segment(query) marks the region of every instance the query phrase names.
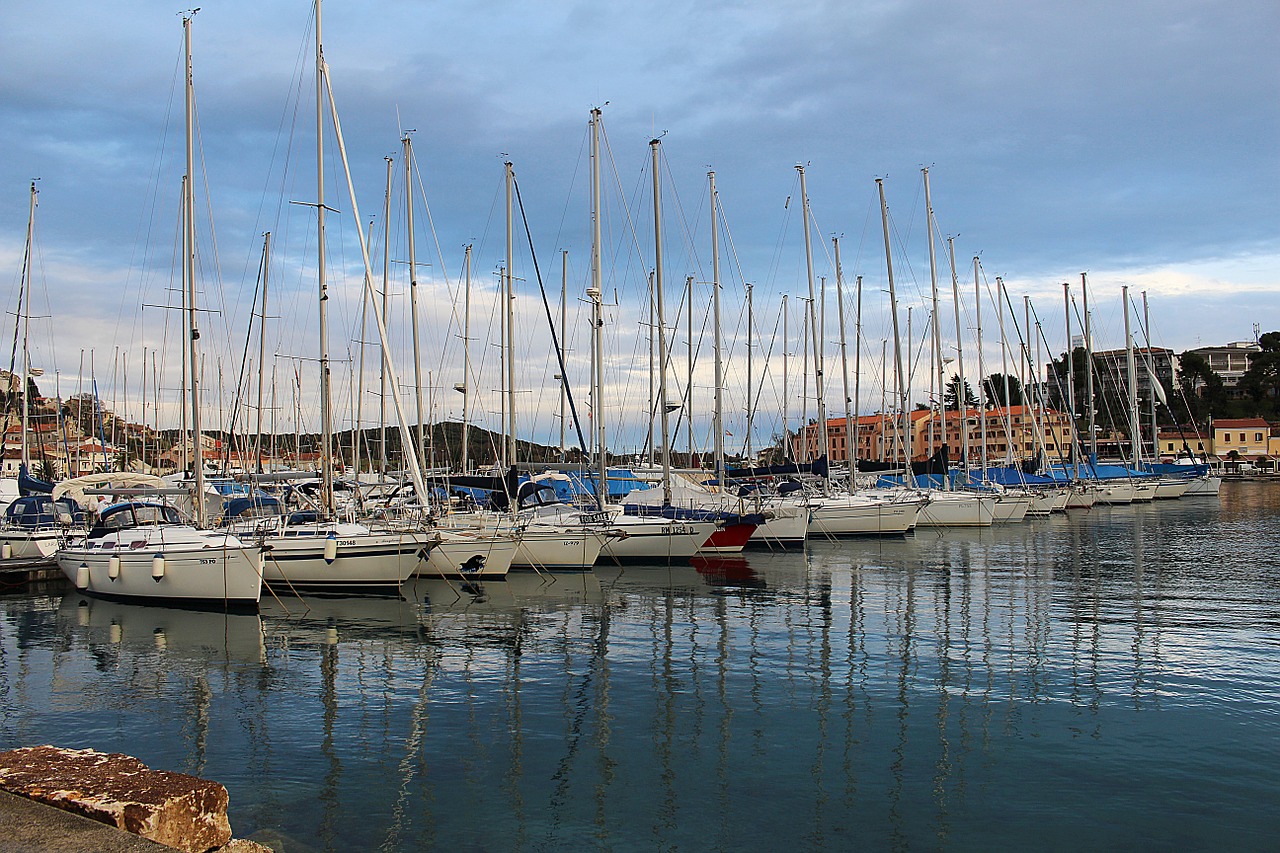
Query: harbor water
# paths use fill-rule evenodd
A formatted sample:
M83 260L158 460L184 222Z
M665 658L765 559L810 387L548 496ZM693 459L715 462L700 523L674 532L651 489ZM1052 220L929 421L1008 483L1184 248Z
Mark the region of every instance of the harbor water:
M1219 500L1191 499L1088 510L985 529L921 530L903 539L810 542L802 553L755 552L678 567L600 567L587 574L521 575L471 588L444 581L415 581L397 597L264 599L259 614L228 614L115 603L60 590L8 589L0 600L0 750L43 743L133 754L155 768L193 773L227 785L234 832L288 850L637 850L1275 850L1280 832L1280 483L1225 483Z

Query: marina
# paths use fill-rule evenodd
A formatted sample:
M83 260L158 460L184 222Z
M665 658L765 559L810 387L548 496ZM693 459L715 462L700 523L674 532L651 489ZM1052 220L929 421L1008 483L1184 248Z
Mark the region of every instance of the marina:
M230 790L232 822L241 836L289 850L763 849L1270 849L1280 792L1280 684L1275 677L1275 638L1280 619L1280 482L1226 481L1217 500L1178 500L1095 507L980 528L920 528L905 537L808 541L802 550L694 557L686 564L605 566L573 573L511 572L500 582L413 578L396 595L264 597L257 614L119 603L78 593L68 586L8 590L0 601L0 749L40 743L129 753L156 767L213 778Z

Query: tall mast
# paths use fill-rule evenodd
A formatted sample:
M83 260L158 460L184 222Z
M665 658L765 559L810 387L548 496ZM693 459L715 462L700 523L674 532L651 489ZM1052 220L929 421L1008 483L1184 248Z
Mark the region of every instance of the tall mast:
M1074 349L1071 337L1071 305L1070 301L1069 282L1063 282L1066 342L1067 404L1069 420L1074 436L1076 429L1075 389L1074 382ZM1075 463L1075 479L1079 480L1079 454L1077 449L1073 447L1071 456Z
M688 274L686 278L687 310L687 345L686 350L687 372L685 414L688 450L687 467L693 467L693 458L695 451L695 442L693 420L694 409L693 405L694 399L693 393L694 379L694 347L693 294L694 276Z
M934 240L934 228L935 222L930 190L929 171L928 167L922 168L926 209L931 290L933 338L938 394L942 395L945 391L945 365L942 355L936 250ZM947 443L946 411L940 395L938 408L940 413L939 442L945 448Z
M262 473L262 469L263 401L263 388L265 368L265 322L267 311L271 231L264 234L262 266L262 304L259 329L259 352L256 430L255 455L256 459L255 466L257 473Z
M425 447L424 436L425 417L424 417L417 289L418 289L414 219L412 145L410 135L407 131L403 139L405 174L407 245L410 286L410 303L411 335L414 358L414 375L417 433L417 445L416 452L421 460Z
M650 141L651 150L654 211L655 262L654 283L657 316L656 320L658 339L660 429L662 445L663 495L663 505L670 505L672 500L669 419L667 385L668 350L666 344L662 253L660 148L661 139L654 139Z
M836 271L836 286L843 388L846 448L846 456L849 463L849 473L848 492L853 495L854 489L855 454L853 446L850 442L852 425L847 349L845 314L843 295L843 278L840 251L840 239L836 236L833 240Z
M1147 292L1143 290L1142 294L1143 310L1143 328L1146 347L1146 356L1144 361L1148 371L1150 388L1149 393L1149 409L1151 433L1152 461L1157 463L1160 457L1158 439L1157 412L1156 406L1158 397L1157 390L1158 378L1155 372L1155 361L1152 343Z
M905 420L907 412L907 401L904 383L905 379L899 326L898 311L892 262L887 208L882 179L877 178L876 182L881 203L882 223L886 256L886 262L894 342L894 354L896 377L895 385L897 392L899 410ZM911 481L910 455L906 448L902 446L903 460L906 464L907 480ZM894 440L899 443L904 436L895 428Z
M712 288L714 351L714 398L713 421L715 468L717 483L723 479L725 463L724 454L723 393L722 333L721 324L720 267L718 230L719 210L714 171L708 171L712 226Z
M333 466L331 457L332 437L329 343L328 339L326 262L323 133L324 85L324 63L322 43L322 29L321 0L316 0L315 7L316 119L317 181L317 258L320 364L320 399L322 431L322 442L320 455L321 471L320 505L325 516L332 515L334 509L333 490Z
M978 405L980 422L980 438L981 442L980 455L982 472L981 479L985 482L987 475L988 455L987 440L986 376L982 340L981 302L979 257L975 254L973 261L975 297L976 342L979 379Z
M862 300L862 276L858 275L856 279L855 286L856 295L855 320L855 355L853 412L854 418L850 451L850 489L854 488L856 484L857 461L860 444L860 423L858 417L860 403L861 365L860 360L862 333L861 322Z
M461 469L464 474L469 470L469 399L470 377L470 332L471 310L471 265L472 247L469 243L465 248L464 259L465 279L463 346L464 359L463 378L460 389L463 394L461 436Z
M507 423L504 465L514 465L516 461L515 361L514 314L514 282L513 193L514 177L513 164L509 161L504 163L505 173L506 215L506 262L504 300L506 337L505 346L506 351Z
M1081 277L1083 318L1086 356L1086 370L1088 422L1090 454L1091 461L1096 459L1097 452L1096 415L1094 399L1094 379L1091 330L1091 318L1088 306L1087 286L1086 273L1082 272Z
M37 202L37 191L34 179L30 188L29 216L26 239L24 266L25 280L22 293L24 303L21 380L22 407L21 414L22 443L21 448L21 464L30 476L30 455L28 438L29 422L29 396L28 391L30 384L29 343L30 293L32 280L34 219Z
M560 400L559 415L559 438L560 462L565 463L566 446L566 382L563 376L560 376L559 393ZM562 250L562 277L561 300L561 336L567 334L567 281L568 273L567 264L568 250Z
M597 460L597 507L602 511L605 507L607 488L607 457L603 399L603 315L602 292L603 278L601 204L601 170L600 127L603 112L596 107L591 114L591 212L592 223L591 264L592 285L587 292L592 308L592 349L593 381L592 396ZM563 401L565 383L561 381L562 404L561 430L564 434Z
M815 396L819 429L820 455L828 453L828 442L824 388L825 381L822 358L822 341L819 333L817 317L820 306L815 297L815 283L810 226L810 213L804 166L797 163L796 168L799 174L802 204L803 231L805 247L807 280L810 306L809 323L812 345L814 368Z
M747 313L747 346L746 359L747 363L746 422L744 451L748 467L753 464L752 453L753 399L753 385L754 381L753 366L754 331L753 290L753 285L748 282L745 286Z
M1132 465L1136 470L1141 456L1141 448L1140 423L1137 400L1135 357L1131 329L1128 293L1128 285L1123 285L1122 290L1122 299L1124 315L1128 407Z
M190 387L194 452L194 492L192 502L196 526L205 526L204 500L204 477L200 417L198 370L198 332L195 303L195 240L194 217L194 99L191 51L191 16L183 16L185 67L186 174L184 200L184 261L188 315L189 363L191 367Z
M954 237L947 237L948 251L953 293L956 335L957 359L957 394L958 426L962 439L962 458L964 462L967 477L967 472L970 461L969 434L967 419L967 400L963 353L963 340L958 282L955 260Z
M782 385L783 407L782 416L784 443L784 460L790 460L792 456L789 429L789 421L790 401L788 384L789 380L788 325L788 295L784 294L782 298L782 361L783 365L782 378Z

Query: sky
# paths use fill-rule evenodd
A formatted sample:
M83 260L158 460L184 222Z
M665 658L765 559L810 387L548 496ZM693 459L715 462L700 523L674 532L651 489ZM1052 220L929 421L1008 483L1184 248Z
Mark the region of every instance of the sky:
M694 276L694 443L707 447L715 378L711 354L709 169L719 191L727 442L743 442L747 403L746 283L753 290L752 436L757 445L813 411L802 319L808 288L797 164L805 164L817 289L826 278L822 357L833 416L843 409L832 236L840 235L849 362L860 411L878 410L892 367L892 328L877 177L885 183L900 328L912 373L911 400L929 400L930 271L921 168L929 166L939 263L943 358L956 358L957 336L944 240L954 237L966 374L975 376L979 324L987 374L1018 362L1024 294L1041 322L1045 355L1064 348L1063 281L1079 301L1080 274L1087 271L1097 346L1123 346L1122 285L1129 285L1135 326L1148 295L1153 344L1177 349L1245 340L1280 326L1280 59L1274 50L1280 7L1273 2L918 2L505 3L333 2L322 10L325 52L364 228L372 224L372 272L380 288L386 237L392 350L411 419L415 409L401 135L412 130L422 403L435 419L462 415L457 384L468 384L472 420L496 428L501 418L496 272L505 262L503 160L512 161L534 249L515 215L517 418L522 437L556 443L560 403L548 324L537 286L540 273L558 324L562 268L568 281L567 372L585 419L590 373L585 291L590 269L587 120L593 106L604 112L605 388L598 411L615 446L643 443L649 370L646 276L654 257L649 139L660 136L666 314L676 397L687 383L688 313L681 298L686 276ZM91 368L104 401L135 419L176 418L180 371L176 273L182 137L182 9L138 2L0 6L0 255L9 325L16 313L32 178L39 187L30 335L33 358L64 396L86 389ZM259 361L250 321L265 230L273 232L266 342L277 430L317 430L313 8L309 2L212 2L192 18L193 68L198 113L197 222L206 424L252 417L233 403L240 374ZM339 426L377 423L377 350L367 346L361 386L358 340L377 341L371 326L360 332L363 263L332 127L326 130L330 338ZM463 377L463 246L472 244L471 374ZM1005 282L1014 313L996 312L995 277ZM383 216L387 156L393 157L392 212ZM787 346L781 341L781 295L790 300ZM856 277L864 277L862 316L856 316ZM973 256L984 301L975 300Z

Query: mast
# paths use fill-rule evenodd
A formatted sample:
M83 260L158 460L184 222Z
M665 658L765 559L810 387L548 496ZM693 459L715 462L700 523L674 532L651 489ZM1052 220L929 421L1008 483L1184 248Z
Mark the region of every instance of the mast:
M660 175L660 139L652 139L650 143L651 149L654 208L655 263L654 282L657 315L656 320L658 338L660 431L662 444L663 496L663 505L670 505L672 500L669 419L667 385L668 350L666 345L663 282Z
M27 474L31 476L28 435L29 425L29 378L30 372L29 349L30 294L32 278L34 220L37 203L36 182L32 180L30 189L29 216L26 237L24 268L25 278L22 294L24 304L23 319L21 382L22 403L21 418L22 439L21 450L21 463Z
M753 285L749 283L745 284L747 313L747 346L746 359L747 363L746 414L746 423L744 453L747 464L753 465L752 453L753 399L753 381L754 316L753 307Z
M782 342L783 346L782 359L783 364L782 381L782 388L783 404L782 419L784 443L784 461L791 460L791 444L789 430L789 411L790 401L788 385L789 369L788 338L788 294L782 294Z
M468 244L465 248L464 257L465 280L463 348L464 357L463 380L459 389L463 395L461 434L461 469L464 474L469 470L469 409L470 353L471 293L471 267L472 245Z
M259 352L256 430L257 439L255 443L256 470L260 475L263 471L262 467L263 403L263 386L265 367L265 323L268 301L268 288L271 232L264 233L262 268L263 272L262 281L263 286L259 333Z
M894 342L894 353L896 377L895 384L898 397L899 410L905 419L907 411L907 403L899 326L898 311L892 262L887 208L882 179L877 178L876 182L880 198L886 257L886 262ZM906 448L902 446L903 460L906 464L907 480L911 482L910 455ZM894 442L899 442L904 436L895 428Z
M852 425L851 410L851 399L849 393L849 380L844 302L843 297L843 278L840 251L840 239L836 236L833 240L836 272L836 289L843 387L846 449L846 455L849 465L849 475L848 490L851 495L854 491L855 448L850 442Z
M957 356L957 392L958 427L962 438L962 458L964 462L966 477L970 462L969 433L967 421L967 399L963 355L961 313L956 266L955 261L954 237L947 237L948 251L953 293L955 319Z
M410 285L410 305L411 333L414 361L414 377L417 431L417 447L415 451L421 460L425 447L424 434L425 419L423 405L421 358L417 291L418 287L417 275L415 231L414 225L412 144L410 133L406 132L403 141L405 173L407 245Z
M926 208L932 306L933 346L936 362L937 386L939 395L945 394L945 364L942 357L936 250L934 240L934 229L935 221L930 190L929 171L928 167L922 168ZM941 446L946 447L947 443L946 411L940 396L938 408L941 414L939 439Z
M1087 369L1086 368L1088 423L1090 454L1090 462L1096 461L1097 451L1097 438L1095 420L1096 414L1094 400L1094 379L1091 332L1091 319L1088 304L1086 273L1082 272L1081 277L1083 318Z
M1065 325L1067 344L1066 360L1067 380L1067 404L1069 420L1074 435L1076 427L1075 392L1074 381L1074 349L1071 337L1071 319L1069 283L1063 282L1064 296ZM1079 480L1079 452L1073 447L1071 456L1075 462L1075 479Z
M1146 346L1146 356L1144 360L1148 372L1150 389L1149 393L1151 438L1152 452L1151 461L1158 462L1160 457L1158 439L1157 411L1156 407L1158 398L1163 393L1156 390L1159 380L1155 373L1155 360L1152 344L1147 291L1142 291L1143 311L1143 329Z
M186 14L183 18L184 38L185 76L186 176L184 180L184 265L188 314L187 333L189 343L188 358L191 369L190 385L192 420L192 433L194 441L194 490L192 502L196 526L203 527L205 523L203 458L201 440L198 370L199 358L198 342L199 334L196 319L194 274L195 270L194 185L194 99L191 48L191 16Z
M560 405L559 410L559 438L560 460L563 464L566 460L566 383L562 375L558 377L560 383L559 388ZM567 265L568 250L562 250L562 277L561 300L561 336L567 334L567 278L568 274Z
M315 2L316 125L317 175L317 261L320 363L320 411L322 427L322 443L320 457L321 475L320 505L324 515L331 516L334 510L332 448L332 418L330 394L330 363L328 334L325 223L323 132L324 84L324 63L322 41L321 0Z
M607 492L607 458L603 398L603 343L602 264L601 177L600 124L602 117L601 108L594 108L591 115L591 217L592 221L591 264L592 283L587 292L592 308L592 396L597 460L597 477L596 500L598 509L604 511ZM564 418L563 414L565 381L561 381L561 428L563 445Z
M1124 317L1127 380L1127 389L1132 466L1136 469L1139 464L1141 455L1140 426L1137 397L1135 358L1131 328L1127 285L1122 285L1122 298Z
M803 165L797 164L796 168L799 174L802 203L803 232L805 245L806 267L810 308L809 325L812 343L814 369L815 395L819 428L820 456L828 453L828 440L824 391L824 374L822 358L822 342L818 327L817 316L820 306L815 297L815 287L812 248L810 229L810 211L806 185L805 170Z
M853 489L856 480L857 462L860 444L860 422L858 416L860 404L861 365L860 360L862 333L861 322L862 300L862 276L858 275L855 283L856 297L855 320L855 342L854 399L853 403L854 419L852 430L852 444L850 450L850 488Z
M504 296L505 310L506 351L507 421L507 435L504 447L504 466L515 465L516 459L515 365L514 312L514 280L513 275L514 253L513 230L513 193L514 177L513 164L508 161L504 163L506 204L506 263Z
M986 375L982 342L981 303L979 257L975 254L973 261L975 297L976 342L979 378L979 387L978 404L980 423L980 439L981 479L985 482L987 478L988 455Z
M715 171L708 171L712 226L712 288L714 351L714 398L713 421L714 443L714 460L717 483L723 479L725 464L724 451L723 398L723 380L719 244L718 236L719 216L718 195L715 184Z

